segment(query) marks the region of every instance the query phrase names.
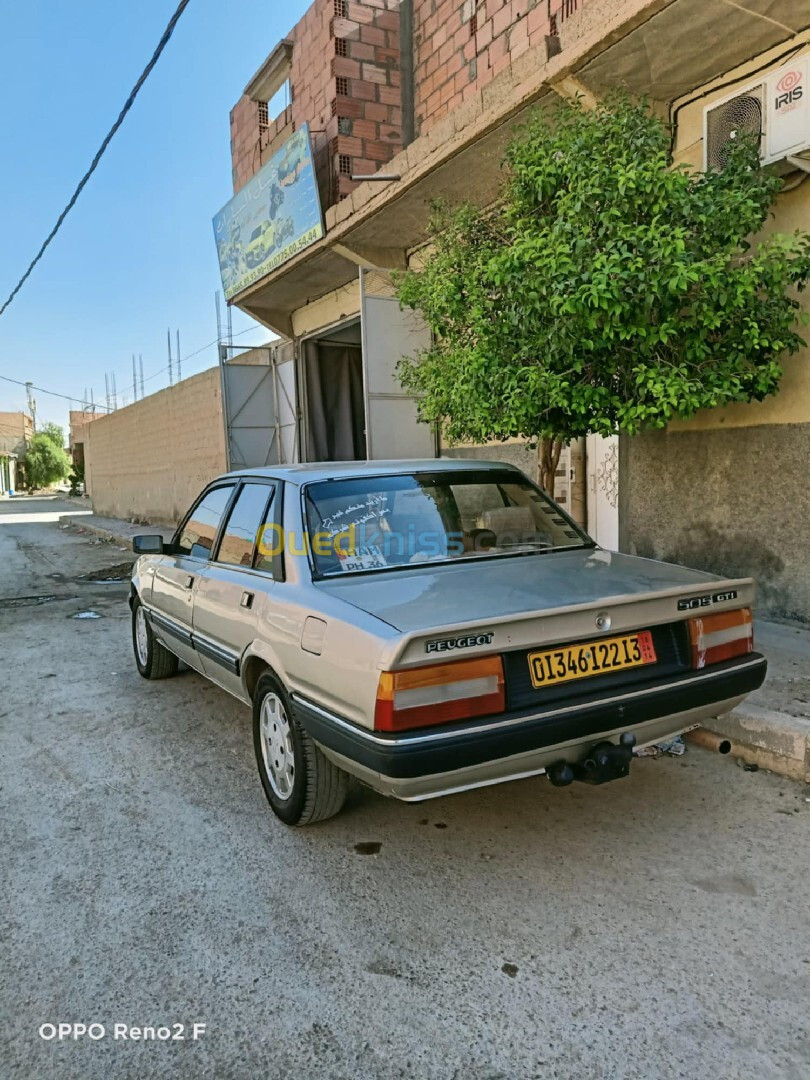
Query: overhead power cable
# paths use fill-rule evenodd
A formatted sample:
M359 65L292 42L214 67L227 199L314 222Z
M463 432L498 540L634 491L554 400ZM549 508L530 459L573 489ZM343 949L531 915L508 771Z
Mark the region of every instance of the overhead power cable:
M58 217L56 223L26 270L0 309L0 317L5 312L30 275L61 227L99 163L108 146L133 104L141 88L155 66L166 45L171 37L178 21L190 0L181 0L170 20L152 56L127 99L115 122L105 137L89 168L80 181L69 201Z
M96 401L96 402L85 401L81 396L64 394L52 391L39 386L11 378L0 374L0 379L24 387L30 386L33 390L56 397L107 412L116 411ZM218 338L210 342L182 358L182 364L217 344ZM163 368L144 379L144 383L151 380L168 370L168 366ZM256 327L249 327L232 336L237 337L256 329ZM253 346L259 349L264 346Z
M184 363L217 344L219 339L214 340L181 358L181 364ZM145 378L143 382L148 382L169 370L169 365L167 365ZM233 335L233 337L239 337L256 329L256 327L251 326ZM260 348L265 346L261 345L252 347Z
M43 387L37 387L31 382L22 382L17 379L10 379L8 375L0 375L0 379L6 382L15 382L18 387L29 387L33 390L37 390L40 394L49 394L53 397L64 397L66 402L78 402L79 405L90 405L94 403L82 401L81 397L77 397L74 393L71 398L70 394L57 394L55 390L47 390ZM104 409L105 413L111 413L112 409L95 401L95 407Z

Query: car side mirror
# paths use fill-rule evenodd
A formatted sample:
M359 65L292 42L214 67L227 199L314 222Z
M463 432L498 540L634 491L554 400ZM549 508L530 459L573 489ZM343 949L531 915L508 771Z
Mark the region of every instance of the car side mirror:
M139 555L150 554L163 554L164 550L164 543L163 536L159 534L147 534L143 535L136 535L132 541L132 548L135 553Z

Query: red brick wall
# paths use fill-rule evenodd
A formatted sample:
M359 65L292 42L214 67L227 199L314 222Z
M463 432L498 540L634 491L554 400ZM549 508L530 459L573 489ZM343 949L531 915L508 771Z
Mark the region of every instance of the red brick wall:
M482 88L531 46L542 44L549 33L548 5L546 0L414 0L414 101L416 134L423 134L436 122Z
M356 187L349 175L373 173L394 156L402 146L402 123L400 69L399 0L316 0L286 38L293 41L290 78L292 103L276 118L264 123L259 104L243 96L231 112L231 142L234 192L238 191L297 128L307 121L310 125L316 170L324 208L332 204Z

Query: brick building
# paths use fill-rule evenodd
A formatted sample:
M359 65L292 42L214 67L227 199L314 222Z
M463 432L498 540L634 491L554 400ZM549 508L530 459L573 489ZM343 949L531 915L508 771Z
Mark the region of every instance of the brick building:
M309 123L325 229L323 236L238 292L232 302L288 340L275 352L295 417L288 453L303 458L479 452L438 448L400 388L394 372L399 357L426 344L426 329L393 301L390 273L416 260L427 239L428 207L437 198L486 204L496 196L504 146L532 110L558 97L580 96L586 106L617 88L648 97L655 109L672 123L676 159L702 169L705 107L796 58L810 56L810 8L805 1L643 0L316 0L284 41L276 45L232 112L233 190L239 191L298 126ZM810 368L807 351L785 361L785 390L766 402L706 413L694 422L633 440L595 440L573 447L561 495L601 542L645 554L668 557L731 574L755 573L760 582L763 607L773 613L810 619L810 565L791 537L803 535L810 510L804 476L810 461ZM774 225L785 230L810 224L810 182L803 185L801 160L777 205ZM339 392L359 415L339 447L325 438L319 410ZM485 448L487 456L507 457L533 470L532 456L518 443ZM706 485L711 489L713 527L706 526ZM283 110L274 103L283 85L289 86ZM771 477L763 504L763 469ZM775 552L775 528L784 541Z
M34 433L33 420L29 414L21 411L15 412L0 412L0 450L7 453L12 453L20 457L24 455L27 445Z
M408 136L403 127L401 72L401 12L398 0L382 0L375 6L353 0L316 0L285 40L279 43L249 83L231 114L231 139L234 192L238 191L270 157L304 122L310 125L316 169L325 206L337 201L357 186L350 176L374 174L401 149ZM275 99L281 108L274 117L268 107Z
M21 411L15 412L0 412L0 496L6 496L17 490L18 482L17 472L19 460L23 458L29 442L34 433L33 421L30 415Z

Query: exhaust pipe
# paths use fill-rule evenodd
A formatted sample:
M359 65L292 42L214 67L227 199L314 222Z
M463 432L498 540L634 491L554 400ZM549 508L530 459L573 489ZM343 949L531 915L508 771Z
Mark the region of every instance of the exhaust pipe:
M730 754L732 747L732 743L728 738L706 729L702 728L698 728L692 731L684 733L684 738L708 750L714 751L724 755Z

